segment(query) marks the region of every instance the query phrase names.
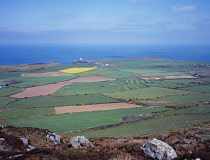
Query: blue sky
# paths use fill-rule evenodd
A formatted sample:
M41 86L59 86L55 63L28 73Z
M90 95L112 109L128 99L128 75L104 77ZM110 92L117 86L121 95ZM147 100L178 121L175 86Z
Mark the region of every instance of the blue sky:
M0 43L50 43L81 44L85 43L116 44L205 44L210 44L210 0L0 0Z

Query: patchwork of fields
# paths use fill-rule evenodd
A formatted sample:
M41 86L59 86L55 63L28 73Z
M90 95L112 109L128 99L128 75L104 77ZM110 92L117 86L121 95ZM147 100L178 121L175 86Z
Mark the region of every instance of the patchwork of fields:
M102 68L94 68L94 64L77 64L61 65L50 68L39 70L35 73L13 72L0 72L0 122L5 125L12 125L24 127L37 127L50 130L54 132L68 132L69 136L80 135L84 135L88 137L115 136L129 137L192 126L192 125L206 121L210 121L209 115L210 109L210 77L194 76L195 73L208 73L208 68L194 67L189 64L192 62L182 61L174 61L158 58L134 58L132 59L123 59L103 60L102 63L114 64L110 67ZM130 123L102 130L95 130L79 132L79 130L83 130L94 127L123 122L122 117L130 115L148 114L153 113L155 117L143 121ZM75 134L69 132L78 130Z

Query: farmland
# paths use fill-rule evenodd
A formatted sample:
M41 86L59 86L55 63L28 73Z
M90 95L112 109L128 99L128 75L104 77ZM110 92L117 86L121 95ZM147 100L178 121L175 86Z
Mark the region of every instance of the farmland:
M107 82L96 82L78 83L71 84L69 85L64 87L53 94L54 95L71 95L84 94L88 94L103 93L110 92L123 91L123 83L122 85L121 81L109 81Z
M5 110L3 114L2 113L2 118L8 119L9 118L13 118L13 119L17 118L21 118L25 117L25 118L27 117L45 115L50 114L54 114L55 112L53 107L48 107L44 108L37 108L23 109L9 110Z
M143 68L139 69L139 68L137 69L121 69L121 71L131 72L133 73L140 74L142 76L159 76L174 75L183 75L184 73L184 75L187 73L179 72L169 72L157 69L149 68Z
M16 126L29 126L41 128L47 128L54 132L66 132L76 130L83 129L100 126L113 123L117 123L122 121L122 117L127 115L130 114L143 114L150 113L154 111L160 111L165 109L163 108L158 108L154 109L152 108L148 109L139 107L141 108L120 109L104 111L86 112L67 114L61 114L48 116L34 117L25 118L9 119L5 121L10 124L14 124Z
M106 77L118 79L124 79L129 78L140 77L140 75L135 73L129 72L123 71L125 72L120 72L103 75Z
M11 97L18 98L34 97L38 96L49 95L55 92L61 88L65 86L73 83L84 82L94 82L109 81L116 80L114 79L98 76L91 76L89 77L80 77L72 80L61 82L60 82L53 84L43 85L41 86L28 88L22 92L16 94L11 96Z
M95 68L97 69L87 71L85 72L81 72L77 73L78 76L83 77L89 76L100 75L104 75L111 74L119 72L120 71L112 69L106 68Z
M189 90L200 92L203 92L210 93L210 85L205 86L207 85L203 86L202 86L188 87L184 88L184 89Z
M69 133L68 135L71 137L79 135L83 135L87 137L125 137L123 138L129 137L152 134L165 131L166 130L178 130L183 128L187 128L193 125L204 122L208 119L209 119L210 113L205 113L207 114L200 114L184 115L172 116L160 117L152 119L149 119L145 121L135 122L136 123L127 124L111 128L109 128L102 130L88 131L79 133Z
M89 112L94 111L111 110L117 109L130 108L135 108L144 107L142 106L133 104L123 103L111 103L107 104L95 104L89 105L73 106L69 106L55 107L55 110L56 114L72 113L81 112Z
M25 127L38 127L56 132L67 132L69 136L80 135L84 135L88 137L98 137L102 136L119 137L129 137L160 132L187 127L210 120L209 118L210 90L210 75L207 75L209 68L203 67L193 67L189 61L175 61L158 58L147 58L116 59L102 60L96 63L86 63L56 65L50 68L46 68L32 71L0 72L0 91L1 123L11 125ZM146 120L123 124L116 127L107 128L102 130L97 127L117 123L123 123L122 117L130 115L148 114L152 112L155 116ZM76 133L69 133L71 131L75 131Z
M5 107L3 106L9 103L10 102L14 101L16 99L5 97L0 97L0 108L1 108Z
M158 96L175 95L173 96L178 95L186 94L190 93L186 91L182 91L171 89L169 89L157 87L147 87L149 88L144 88L138 89L127 91L111 93L104 93L104 95L114 98L118 99L122 99L127 101L131 99L154 99L158 97Z
M188 95L174 96L164 96L154 100L142 101L140 102L143 103L150 105L163 105L167 106L166 105L189 106L193 106L201 104L204 104L207 99L209 99L210 94L204 93L203 94L197 93L193 93L192 95L192 93Z
M91 70L95 69L97 68L92 67L94 68L71 68L63 70L60 70L60 72L69 73L78 73Z
M29 108L36 107L55 106L75 105L86 104L90 104L105 103L114 102L118 102L120 101L107 97L106 97L102 95L96 94L94 95L85 95L67 96L41 96L37 97L25 98L18 100L5 106L6 109L17 108L22 108L26 107Z

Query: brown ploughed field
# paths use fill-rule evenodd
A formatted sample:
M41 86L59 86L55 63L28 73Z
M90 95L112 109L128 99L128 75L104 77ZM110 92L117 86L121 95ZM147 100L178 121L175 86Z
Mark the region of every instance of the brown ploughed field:
M72 80L70 81L75 83L80 82L97 82L108 81L112 81L116 80L116 79L104 77L102 76L90 76L88 77L80 77Z
M40 86L28 88L25 91L15 94L9 97L18 98L34 97L39 96L48 95L52 94L61 88L67 85L74 83L91 82L111 81L116 80L114 79L100 76L92 76L88 77L81 77L67 81L61 82L59 82L55 84L51 84Z
M99 104L91 105L75 106L69 106L55 107L55 110L56 114L74 113L79 112L88 112L95 111L110 110L126 108L130 108L143 107L143 106L133 104L125 103L110 103L108 104Z

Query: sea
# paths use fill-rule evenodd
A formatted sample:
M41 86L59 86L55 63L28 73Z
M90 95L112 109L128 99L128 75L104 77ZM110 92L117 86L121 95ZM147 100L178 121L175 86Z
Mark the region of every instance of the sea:
M33 64L50 62L57 61L63 64L68 64L73 62L71 61L81 58L87 60L93 61L107 59L137 58L138 57L150 57L163 58L171 60L182 60L202 62L210 62L210 45L192 45L188 44L182 45L126 45L94 44L73 45L55 44L0 44L0 65L10 65L29 64Z

